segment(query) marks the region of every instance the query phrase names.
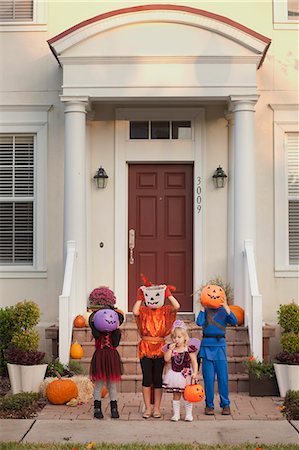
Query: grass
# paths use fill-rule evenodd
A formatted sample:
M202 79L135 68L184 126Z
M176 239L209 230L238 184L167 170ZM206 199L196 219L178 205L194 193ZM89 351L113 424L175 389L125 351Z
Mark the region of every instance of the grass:
M259 444L258 448L256 444L242 444L233 446L227 445L181 444L168 444L154 445L138 443L123 444L95 443L91 442L83 444L67 443L63 444L59 443L21 443L13 442L1 443L0 441L0 450L84 450L88 449L99 450L299 450L299 445L293 444L283 444L269 445Z

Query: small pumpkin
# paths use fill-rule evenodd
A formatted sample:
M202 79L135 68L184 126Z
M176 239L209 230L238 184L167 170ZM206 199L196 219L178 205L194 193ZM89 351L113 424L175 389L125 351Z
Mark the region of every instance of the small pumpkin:
M104 386L103 386L101 394L101 398L105 398L105 397L107 394L107 388Z
M186 401L191 402L199 402L203 400L204 396L204 391L203 387L199 384L190 384L186 386L184 390L184 397Z
M76 359L80 359L82 358L84 353L83 350L82 346L78 343L76 342L72 344L70 350L70 354L71 358Z
M226 295L224 289L221 287L217 285L206 285L202 290L200 299L202 305L208 308L216 309L220 307L226 299Z
M85 326L88 327L89 327L89 318L92 313L92 311L87 311L87 312L83 314L83 316L85 320Z
M83 315L77 315L75 318L73 323L75 328L82 328L86 326L86 321Z
M238 322L239 327L240 326L244 324L244 309L241 307L237 305L230 305L229 307L230 309L236 317Z
M50 403L58 405L64 404L68 402L72 399L78 397L78 389L76 384L70 379L65 379L61 378L57 380L54 380L48 384L46 391L46 395Z

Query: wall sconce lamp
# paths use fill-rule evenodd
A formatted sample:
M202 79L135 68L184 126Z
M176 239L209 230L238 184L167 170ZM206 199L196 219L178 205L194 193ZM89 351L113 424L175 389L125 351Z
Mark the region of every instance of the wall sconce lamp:
M98 189L102 189L106 188L108 180L108 176L104 168L103 169L101 165L96 174L93 178L95 181L96 185Z
M223 188L225 185L227 177L226 173L224 171L220 165L215 171L213 175L213 178L214 184L216 188Z

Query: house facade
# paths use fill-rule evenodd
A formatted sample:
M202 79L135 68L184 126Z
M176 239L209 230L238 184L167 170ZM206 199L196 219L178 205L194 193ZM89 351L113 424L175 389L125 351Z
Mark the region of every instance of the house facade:
M219 276L234 287L235 303L245 308L247 323L254 322L251 299L258 304L256 313L264 323L275 324L278 304L298 301L299 235L298 13L296 2L264 0L255 10L249 1L204 3L200 2L146 3L124 2L71 2L60 2L10 0L0 7L1 21L0 165L0 220L1 306L8 306L26 298L34 299L42 309L41 329L85 311L89 294L96 286L105 285L115 290L118 306L126 313L131 311L142 272L154 282L175 284L183 312L196 313L198 309L196 290L209 279ZM214 176L219 165L227 175L225 187L216 188ZM107 175L105 188L99 188L95 175Z

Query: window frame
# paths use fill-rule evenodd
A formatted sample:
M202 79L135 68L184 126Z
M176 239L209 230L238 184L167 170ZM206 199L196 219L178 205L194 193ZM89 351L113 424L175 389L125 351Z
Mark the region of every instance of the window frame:
M0 134L35 134L35 156L34 179L34 221L33 230L34 234L33 241L33 265L0 265L0 278L42 278L47 276L46 257L46 221L47 199L46 193L47 179L47 143L48 107L41 107L34 110L29 108L27 111L10 107L1 107L0 112Z
M288 17L288 0L273 0L273 23L274 29L299 29L299 20L290 20Z
M33 21L15 21L13 20L4 22L0 20L0 31L3 32L29 31L47 31L48 7L48 0L33 0Z
M289 199L288 192L288 168L287 149L286 145L287 139L287 134L293 132L299 132L298 114L299 112L298 105L270 105L274 112L274 212L274 221L275 266L274 268L276 277L298 277L299 271L299 265L289 265L289 234L288 211L288 203Z

